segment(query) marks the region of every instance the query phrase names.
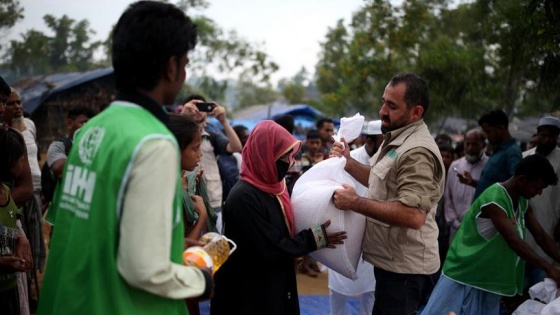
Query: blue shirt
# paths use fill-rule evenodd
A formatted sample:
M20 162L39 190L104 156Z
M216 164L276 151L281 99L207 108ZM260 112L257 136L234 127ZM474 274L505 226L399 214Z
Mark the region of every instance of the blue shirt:
M502 182L508 179L514 175L517 165L522 158L522 154L520 149L516 144L516 140L513 138L506 142L498 144L493 147L493 153L490 157L484 169L483 170L474 195L473 201L488 187L495 183Z

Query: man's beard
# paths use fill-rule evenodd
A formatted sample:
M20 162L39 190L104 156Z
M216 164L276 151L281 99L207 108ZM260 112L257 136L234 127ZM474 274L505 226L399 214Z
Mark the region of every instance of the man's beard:
M473 155L466 153L465 154L465 158L469 163L473 164L479 160L480 160L483 154L484 154L484 150L480 150L478 154L477 155Z
M552 151L557 146L554 142L554 144L550 144L546 143L548 144L538 144L535 149L535 152L544 156L545 156L549 155Z

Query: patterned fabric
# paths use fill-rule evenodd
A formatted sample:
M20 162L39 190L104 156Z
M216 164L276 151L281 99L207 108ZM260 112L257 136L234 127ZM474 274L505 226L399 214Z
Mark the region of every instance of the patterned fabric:
M23 208L23 218L22 223L25 233L27 236L30 244L34 262L34 270L43 272L46 260L46 249L42 223L42 212L41 207L40 194L36 192L32 198L26 202Z
M313 228L312 231L317 245L317 249L327 248L328 244L328 240L326 231L323 225L320 225Z
M10 256L14 255L17 243L18 229L16 224L18 211L13 200L9 195L10 191L7 185L2 184L4 191L1 193L7 193L9 197L7 204L0 206L0 256ZM17 284L16 272L5 272L4 270L0 270L0 293L15 287Z

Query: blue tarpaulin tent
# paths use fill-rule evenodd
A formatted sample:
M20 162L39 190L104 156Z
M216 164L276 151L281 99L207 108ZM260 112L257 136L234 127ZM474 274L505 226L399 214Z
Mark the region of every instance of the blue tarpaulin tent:
M315 121L320 117L325 116L322 112L307 104L301 104L291 105L279 103L274 103L267 105L257 105L249 107L233 113L232 125L240 124L246 126L250 130L260 121L268 119L274 119L283 115L293 115L296 128L294 136L302 140L305 136L306 130L315 128Z

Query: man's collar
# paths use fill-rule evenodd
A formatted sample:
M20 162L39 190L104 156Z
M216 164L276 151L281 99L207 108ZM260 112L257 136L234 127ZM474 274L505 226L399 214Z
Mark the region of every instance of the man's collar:
M392 144L396 145L400 145L399 144L394 142L394 140L398 138L399 136L403 135L402 142L406 138L406 134L408 134L412 133L415 128L422 125L424 123L422 118L420 120L410 123L398 129L388 132L384 135L384 139L387 144L393 142Z
M132 103L136 104L142 107L148 111L159 120L163 123L168 122L169 118L168 114L164 111L163 107L154 100L144 94L137 92L132 92L118 91L116 96L116 100L126 101Z
M507 147L511 146L511 145L516 143L516 139L514 138L510 138L510 139L504 142L499 143L493 146L493 148L492 148L494 152L501 150Z

